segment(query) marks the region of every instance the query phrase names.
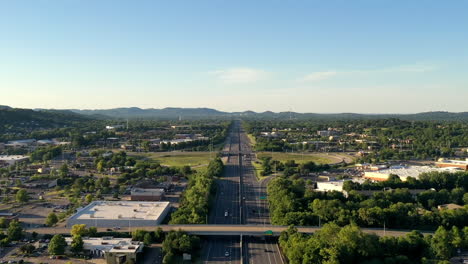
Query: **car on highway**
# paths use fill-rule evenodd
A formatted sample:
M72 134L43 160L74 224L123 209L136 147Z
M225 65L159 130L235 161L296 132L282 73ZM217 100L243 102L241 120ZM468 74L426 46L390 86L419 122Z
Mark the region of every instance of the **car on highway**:
M225 257L229 257L230 255L229 251L225 251Z
M227 209L224 214L226 218L228 215L229 215Z

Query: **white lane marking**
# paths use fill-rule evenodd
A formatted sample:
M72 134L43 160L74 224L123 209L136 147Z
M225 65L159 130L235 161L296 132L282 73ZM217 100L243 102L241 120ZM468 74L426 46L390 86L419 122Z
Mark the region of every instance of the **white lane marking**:
M280 258L282 264L284 264L283 257L280 250L279 245L280 244L276 243L276 246L278 250L278 254Z
M207 263L209 259L211 248L211 244L212 243L208 242L209 246L208 250L207 259L204 263Z

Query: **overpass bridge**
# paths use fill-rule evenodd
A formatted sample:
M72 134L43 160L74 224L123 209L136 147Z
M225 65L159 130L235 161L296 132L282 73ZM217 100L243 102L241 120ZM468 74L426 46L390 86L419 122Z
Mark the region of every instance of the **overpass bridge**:
M142 230L153 231L160 227L165 232L180 230L182 230L190 234L202 236L279 236L281 232L286 230L289 226L261 225L238 225L233 224L229 225L221 224L201 224L197 225L167 225L130 227L122 227L118 229L111 229L104 227L98 227L98 232L131 232L138 229ZM410 230L398 230L378 228L361 228L362 232L384 236L402 236L410 232ZM48 227L38 228L27 229L28 232L36 232L40 234L69 234L72 227L56 227L54 228ZM311 234L319 230L322 227L314 226L298 226L297 229L299 233ZM424 231L419 231L425 234L431 234L434 232Z

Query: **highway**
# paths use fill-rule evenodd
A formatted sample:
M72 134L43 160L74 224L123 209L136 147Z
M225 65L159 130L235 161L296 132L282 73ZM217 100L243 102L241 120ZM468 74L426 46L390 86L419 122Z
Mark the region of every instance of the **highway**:
M242 191L242 202L241 204L244 217L242 223L249 225L259 225L264 227L264 229L274 231L267 228L270 224L270 220L268 207L266 185L268 181L263 181L259 182L255 175L255 172L252 163L255 159L255 155L252 150L250 140L246 134L240 126L239 134L241 158L240 163ZM262 263L277 264L284 263L278 246L275 239L262 237L247 236L243 236L243 253L244 263Z
M210 211L209 224L217 225L222 224L233 224L237 225L241 224L240 195L240 162L238 154L240 150L239 137L237 132L239 128L239 123L235 122L232 127L227 138L223 153L227 153L227 159L225 165L225 171L222 178L216 180L217 190L214 204ZM211 238L203 245L202 256L203 263L241 263L241 257L240 236L226 237Z
M266 182L258 182L251 162L255 157L252 151L250 142L239 121L234 121L224 148L222 152L228 154L223 178L216 181L217 187L217 193L214 204L209 217L209 223L217 225L222 224L257 225L261 227L256 226L260 232L248 232L246 227L242 227L241 235L237 238L211 239L203 246L203 263L265 263L274 264L283 262L278 246L273 238L263 239L254 238L250 235L260 235L264 232L271 229L266 228L270 223L266 193ZM227 228L224 232L229 232Z

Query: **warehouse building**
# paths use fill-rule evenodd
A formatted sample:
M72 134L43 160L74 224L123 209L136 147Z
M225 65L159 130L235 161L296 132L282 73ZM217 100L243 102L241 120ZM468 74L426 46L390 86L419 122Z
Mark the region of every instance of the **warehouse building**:
M126 201L94 201L70 217L67 222L67 226L70 227L76 224L84 224L88 226L103 227L128 227L155 226L159 224L163 221L170 209L170 202L148 202Z

